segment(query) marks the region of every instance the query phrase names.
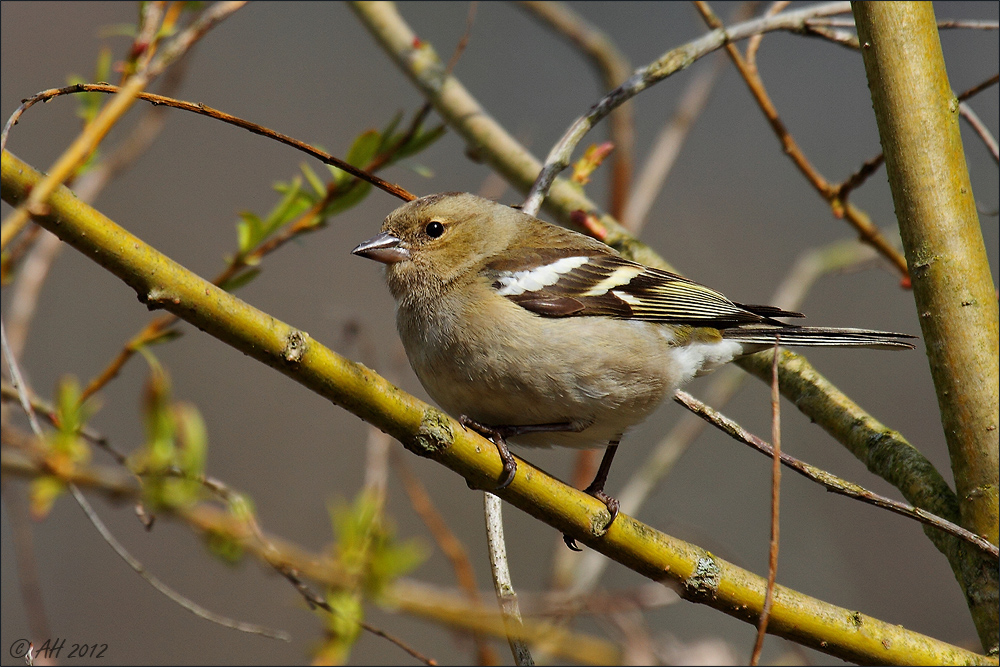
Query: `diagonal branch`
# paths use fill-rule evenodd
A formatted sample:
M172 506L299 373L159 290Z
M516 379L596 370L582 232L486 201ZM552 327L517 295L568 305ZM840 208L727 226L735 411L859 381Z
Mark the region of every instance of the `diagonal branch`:
M47 213L34 215L35 221L127 283L148 307L167 309L211 335L284 374L337 405L343 407L400 440L409 451L442 463L478 488L487 487L499 476L502 464L490 443L438 410L401 391L364 366L349 361L310 338L308 334L262 312L195 275L82 202L63 186L53 193ZM593 526L604 524L605 504L564 484L524 462L518 463L530 472L516 479L498 495L522 510L651 579L676 587L687 600L703 603L745 621L756 622L761 612L765 585L762 578L622 514L602 536ZM858 662L889 662L916 661L938 664L994 662L989 658L778 586L768 631L828 653ZM41 174L5 151L0 179L4 199L14 205L24 201Z

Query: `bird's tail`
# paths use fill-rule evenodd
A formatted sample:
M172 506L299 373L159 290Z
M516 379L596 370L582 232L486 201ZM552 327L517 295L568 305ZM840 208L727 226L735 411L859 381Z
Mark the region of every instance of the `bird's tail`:
M721 330L723 338L743 343L773 345L777 335L780 345L795 346L863 347L881 349L913 349L914 345L908 341L916 338L910 335L872 330L846 328L806 327L791 325L780 326L764 325L745 325Z

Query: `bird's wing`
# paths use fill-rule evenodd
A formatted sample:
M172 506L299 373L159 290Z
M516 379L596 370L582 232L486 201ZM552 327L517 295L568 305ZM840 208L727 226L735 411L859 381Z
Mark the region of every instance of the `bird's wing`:
M753 323L782 325L772 317L801 317L801 314L766 306L747 306L730 301L720 293L676 274L642 265L619 256L605 253L587 254L562 248L550 250L527 249L486 266L487 276L498 293L530 311L548 317L585 316L604 316L696 326L709 326L721 329Z

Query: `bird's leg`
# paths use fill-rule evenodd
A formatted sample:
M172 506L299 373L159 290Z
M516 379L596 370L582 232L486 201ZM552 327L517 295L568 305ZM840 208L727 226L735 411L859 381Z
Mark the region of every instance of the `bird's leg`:
M545 424L514 425L486 425L475 421L465 415L460 415L459 420L464 427L472 429L493 442L503 463L503 471L497 486L494 490L501 490L507 487L513 481L517 466L516 461L510 453L506 443L507 438L533 433L544 432L578 432L587 426L568 422L564 422Z
M619 444L619 440L610 442L606 449L598 470L593 481L584 491L604 503L611 517L605 527L605 531L612 525L619 513L619 501L606 493L604 487L607 480L611 465ZM563 539L568 548L575 551L581 551L573 537L564 534Z

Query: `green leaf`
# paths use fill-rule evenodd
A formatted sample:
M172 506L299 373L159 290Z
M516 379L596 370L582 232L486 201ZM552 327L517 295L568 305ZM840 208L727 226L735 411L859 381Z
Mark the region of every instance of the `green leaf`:
M314 190L317 196L322 197L326 195L326 186L316 173L312 169L308 164L302 163L300 166L302 172L307 181Z
M91 453L88 445L80 436L80 431L96 411L96 403L91 400L81 403L80 401L82 394L78 380L73 376L68 375L61 378L57 387L56 408L57 431L48 438L52 452L59 459L58 463L50 460L50 464L57 467L70 466L88 461Z
M323 211L323 216L332 216L337 214L354 206L364 199L371 190L371 184L367 182L359 181L342 195L334 198L327 207Z
M410 169L418 175L425 178L432 178L434 174L433 170L426 166L422 164L418 163L414 163L410 165Z
M240 220L237 224L238 238L238 246L241 253L249 253L259 242L263 236L264 222L252 212L244 211L239 214Z
M200 501L205 493L202 483L207 455L207 433L204 422L195 406L188 403L172 402L169 376L153 354L143 345L137 349L142 353L151 370L144 391L143 410L147 436L144 448L130 456L130 469L143 476L143 501L153 509L185 507Z
M430 130L416 133L406 144L399 149L396 159L400 159L417 153L423 150L436 141L446 133L447 129L444 125L440 125Z
M262 236L258 242L268 237L275 231L295 218L311 205L309 196L302 191L302 180L297 176L288 183L279 184L280 190L276 184L275 189L284 193L282 200L274 207L265 222Z
M378 154L387 150L399 140L400 135L396 135L395 132L404 115L400 109L393 117L381 132L381 140L378 149Z
M361 624L364 619L364 610L361 598L356 592L336 589L327 592L326 601L332 612L325 615L327 636L323 644L318 648L314 657L314 663L337 665L347 663L351 649L361 634Z
M348 152L346 158L346 162L356 167L361 168L365 166L375 157L382 139L380 133L376 130L368 130L359 135Z
M252 500L248 497L239 493L232 493L227 497L229 510L233 516L242 521L249 521L255 517L255 510Z
M176 436L173 466L176 470L171 470L169 475L162 478L162 491L161 500L166 506L173 507L189 506L199 501L203 494L201 480L204 474L205 463L207 456L207 435L204 423L197 409L190 403L178 403L173 406L172 415Z
M180 402L174 406L174 418L177 428L177 435L180 452L177 462L178 467L190 477L200 477L204 475L207 456L207 433L204 421L198 410L193 404L186 402Z
M146 465L154 471L160 471L173 464L175 459L175 426L170 407L171 389L169 377L155 356L144 345L138 349L146 359L151 371L143 391L143 408L146 431Z
M339 503L331 507L334 529L337 538L336 555L339 562L347 572L359 578L368 594L378 595L397 577L411 570L426 558L427 550L419 541L398 542L394 529L383 517L380 505L372 494L362 491L353 504Z
M253 233L252 224L245 219L241 219L236 223L237 231L238 249L241 254L245 254L251 251L253 247Z
M224 561L230 564L236 564L242 559L244 552L244 548L240 543L229 536L213 531L205 532L204 538L209 551Z
M66 485L55 476L45 475L32 481L29 493L31 514L34 519L39 520L44 519L50 511L58 497L66 491Z

